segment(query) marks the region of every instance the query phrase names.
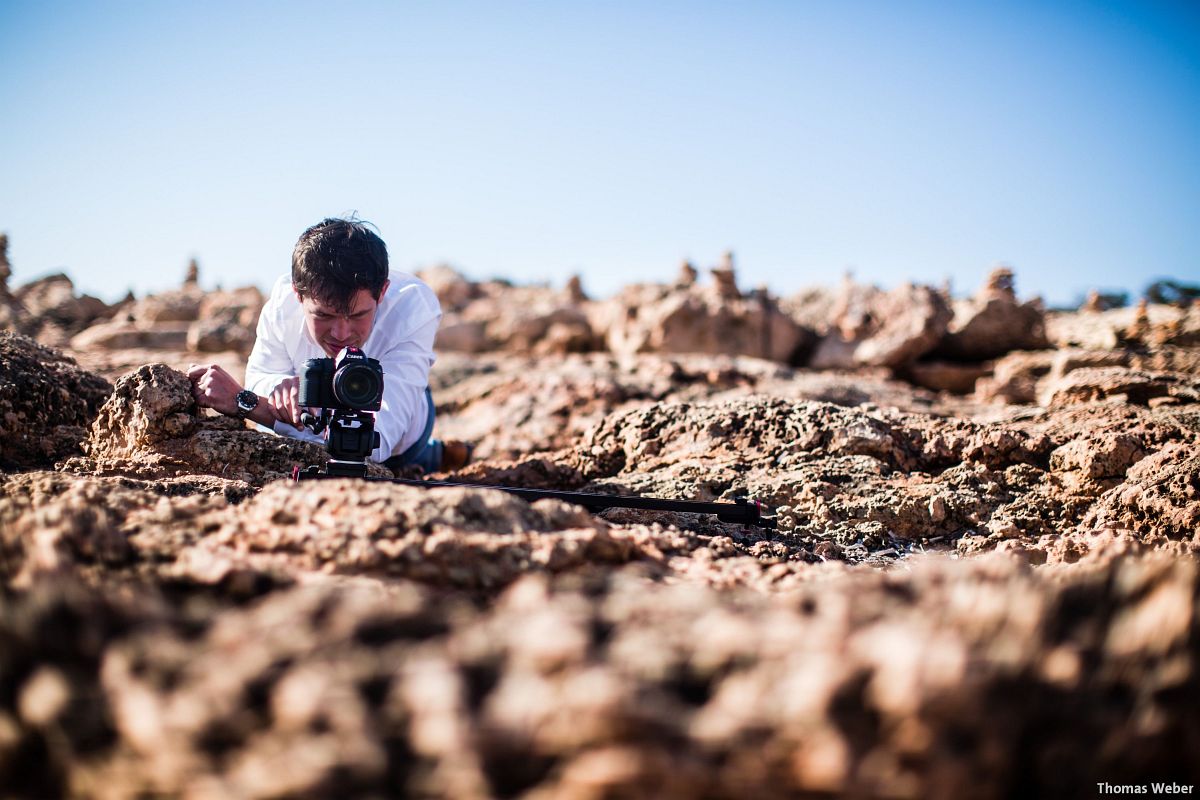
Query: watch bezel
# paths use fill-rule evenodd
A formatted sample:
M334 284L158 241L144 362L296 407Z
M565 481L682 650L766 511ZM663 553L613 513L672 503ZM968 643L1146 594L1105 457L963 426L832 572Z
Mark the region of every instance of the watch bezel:
M259 401L257 394L245 388L236 395L235 400L238 411L238 415L241 419L245 419L257 406Z

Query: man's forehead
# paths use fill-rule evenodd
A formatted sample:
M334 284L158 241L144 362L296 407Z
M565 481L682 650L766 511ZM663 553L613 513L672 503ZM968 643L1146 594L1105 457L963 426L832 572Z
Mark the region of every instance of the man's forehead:
M301 297L301 303L307 309L317 313L336 315L346 314L351 315L364 311L368 311L376 306L377 302L368 289L359 289L349 302L348 309L339 304L309 296Z

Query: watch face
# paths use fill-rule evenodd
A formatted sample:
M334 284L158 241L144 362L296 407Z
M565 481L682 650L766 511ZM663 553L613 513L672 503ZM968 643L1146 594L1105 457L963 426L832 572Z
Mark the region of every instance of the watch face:
M258 397L255 393L248 390L242 390L236 397L236 403L241 410L247 413L255 408L258 402Z

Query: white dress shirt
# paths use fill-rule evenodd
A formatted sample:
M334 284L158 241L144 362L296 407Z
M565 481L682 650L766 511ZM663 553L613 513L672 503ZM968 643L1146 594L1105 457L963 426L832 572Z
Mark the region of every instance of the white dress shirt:
M425 394L429 371L435 359L433 343L442 314L437 297L430 287L412 275L392 272L387 290L380 299L373 327L362 348L366 355L379 361L384 373L384 392L381 409L376 415L375 425L382 444L370 456L371 460L381 462L408 449L423 432L429 414ZM258 320L255 344L249 357L246 370L246 388L267 397L283 379L300 375L307 359L329 357L309 333L300 303L292 288L290 274L285 274L276 281ZM287 423L277 422L274 433L321 443L325 440L307 430L299 431Z

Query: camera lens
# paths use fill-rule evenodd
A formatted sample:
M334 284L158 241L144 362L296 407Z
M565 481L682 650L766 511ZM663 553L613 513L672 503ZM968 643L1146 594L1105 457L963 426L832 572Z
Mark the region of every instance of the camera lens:
M342 405L355 409L377 408L382 396L382 387L379 372L364 364L347 364L338 370L333 381L334 394Z

